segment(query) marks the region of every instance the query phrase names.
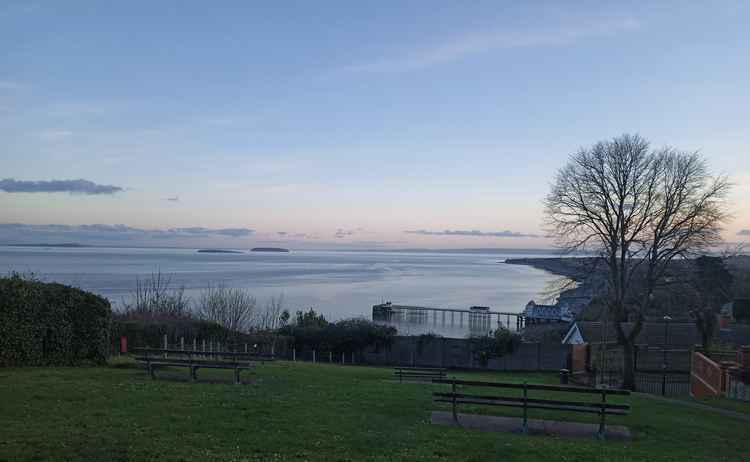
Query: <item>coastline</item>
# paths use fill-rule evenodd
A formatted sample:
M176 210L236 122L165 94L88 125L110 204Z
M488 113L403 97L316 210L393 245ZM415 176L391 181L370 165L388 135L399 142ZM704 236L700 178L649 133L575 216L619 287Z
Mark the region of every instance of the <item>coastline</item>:
M510 258L505 260L505 264L523 265L530 266L557 275L569 278L581 283L586 281L590 272L590 267L593 257L560 257L546 258L542 257L540 258Z

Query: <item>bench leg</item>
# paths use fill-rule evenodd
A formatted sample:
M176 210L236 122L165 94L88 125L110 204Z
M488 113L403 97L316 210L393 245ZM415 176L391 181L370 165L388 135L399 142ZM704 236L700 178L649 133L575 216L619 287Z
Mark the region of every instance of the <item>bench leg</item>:
M597 437L600 441L605 439L605 425L606 407L605 409L606 403L606 389L602 389L602 401L600 413L600 423L598 432Z
M239 385L240 383L241 385L240 378L240 370L239 368L235 368L235 379L234 383Z
M527 386L526 382L524 382L523 387L523 433L528 435L528 412L527 401L528 397Z
M148 372L151 378L151 379L155 379L155 374L154 367L153 365L149 363L148 366Z
M192 383L197 381L197 366L190 366L190 373Z
M456 390L455 377L454 380L452 384L452 416L455 423L458 424L457 406L455 393L456 395Z

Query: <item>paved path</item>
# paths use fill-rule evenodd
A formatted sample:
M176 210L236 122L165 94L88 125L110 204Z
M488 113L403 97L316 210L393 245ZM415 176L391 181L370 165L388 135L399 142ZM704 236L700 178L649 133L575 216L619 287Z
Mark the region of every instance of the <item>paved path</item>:
M717 407L701 403L677 399L666 398L659 395L655 395L644 393L639 393L640 396L671 404L682 405L684 406L716 413L750 422L750 414Z
M528 419L529 434L536 435L550 435L575 438L597 438L598 424L590 424L574 422ZM459 413L458 418L460 427L478 429L483 431L517 433L522 433L522 418L513 417L491 416ZM629 429L621 425L605 425L605 440L629 440L631 436ZM452 412L432 411L431 424L453 426L457 424L453 421Z

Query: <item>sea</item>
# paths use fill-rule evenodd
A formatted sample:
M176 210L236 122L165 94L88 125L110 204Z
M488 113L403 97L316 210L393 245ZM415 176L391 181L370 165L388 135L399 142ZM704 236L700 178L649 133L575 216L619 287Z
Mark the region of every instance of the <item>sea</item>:
M506 258L539 257L555 257L550 251L500 251L494 250L404 251L293 250L289 252L198 253L196 249L173 248L44 247L0 246L0 273L32 273L41 280L59 282L87 290L108 298L117 310L132 297L137 281L158 272L169 280L173 288L183 287L186 295L195 300L208 285L244 288L255 297L261 307L272 297L283 296L284 307L292 312L313 308L331 320L359 317L370 319L373 305L389 301L395 304L464 309L474 306L488 306L494 311L521 312L529 300L540 301L552 284L560 280L558 276L528 266L505 264Z

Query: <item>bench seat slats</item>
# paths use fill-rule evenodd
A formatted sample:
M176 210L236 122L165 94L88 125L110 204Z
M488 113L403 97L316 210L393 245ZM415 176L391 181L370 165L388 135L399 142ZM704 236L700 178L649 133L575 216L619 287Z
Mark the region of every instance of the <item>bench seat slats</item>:
M442 379L446 377L447 370L441 368L419 367L394 367L394 376L398 378L400 382L405 380L420 381L432 381L436 379Z
M195 365L214 364L232 366L236 365L243 366L253 366L256 364L252 361L222 361L212 360L192 359L174 358L152 357L136 357L136 362L150 363L154 364L167 362L176 364L177 365Z
M247 370L254 369L254 366L250 365L218 364L203 364L195 363L191 364L185 363L178 363L167 361L150 361L151 366L155 366L182 367L208 368L223 369L240 369Z
M446 369L442 368L418 367L395 367L394 369L398 371L398 370L403 371L425 371L446 372Z
M540 409L566 411L597 414L601 414L601 410L599 410L592 408L569 406L557 406L538 404L533 404L529 403L525 408L532 409ZM523 403L513 402L492 401L465 399L457 399L456 404L473 404L522 408L524 407ZM626 411L614 409L605 409L604 413L610 415L628 415ZM435 399L434 402L452 403L452 399L444 399Z

